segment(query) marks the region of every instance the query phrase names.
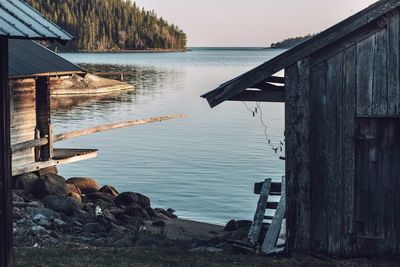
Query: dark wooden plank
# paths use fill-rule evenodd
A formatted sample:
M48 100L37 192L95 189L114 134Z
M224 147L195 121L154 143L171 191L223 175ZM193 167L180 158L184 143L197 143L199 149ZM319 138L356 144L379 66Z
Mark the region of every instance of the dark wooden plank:
M285 81L284 77L272 76L271 76L267 78L266 81L267 82L275 83L280 84L284 84L285 82Z
M343 208L342 220L341 243L341 255L347 257L352 256L354 251L354 222L353 218L354 214L354 190L355 182L354 178L355 174L355 112L356 100L355 101L356 74L356 63L355 46L354 46L344 51L343 58L343 94L342 117L342 123L343 139L341 151L342 157L342 167L341 180L342 178L341 189L343 195L342 210Z
M311 107L311 116L310 120L312 126L310 132L310 143L313 145L310 147L311 167L310 173L311 195L311 233L312 251L319 253L327 253L327 230L326 226L327 222L326 207L326 163L327 165L326 158L326 104L327 98L326 93L325 72L326 74L325 62L324 62L312 68L311 75L311 85L310 100L312 104Z
M49 77L39 77L36 81L36 110L37 128L40 134L40 138L47 138L48 140L47 145L42 146L40 152L40 161L46 161L51 159L53 154L53 135L51 121L51 111Z
M8 39L4 37L0 37L0 117L0 266L7 266L11 267L13 264L13 237L12 214L12 202L11 179L11 152L10 129L10 108L11 94L8 82Z
M262 245L261 251L266 254L270 254L275 252L276 250L276 245L281 229L283 220L285 216L286 206L286 200L285 191L286 190L282 189L282 194L278 205L275 213L271 222ZM283 177L282 183L283 189L285 186L285 182Z
M374 68L374 60L375 42L376 36L374 35L357 44L357 57L356 61L357 63L356 74L357 80L356 84L357 88L356 88L357 115L372 115L373 80Z
M303 43L294 48L287 51L254 69L234 79L223 84L214 90L202 96L208 100L211 108L236 95L255 84L263 81L270 76L285 68L287 68L306 57L352 33L361 27L370 23L376 23L376 20L390 11L400 6L400 2L391 0L383 0L376 3L347 19L330 28L306 42Z
M388 115L394 116L398 116L400 113L400 64L399 65L400 51L399 45L400 41L400 17L399 10L397 9L387 14L388 22L388 27L387 32L388 36L387 49L388 54L387 58L388 80Z
M388 111L388 83L387 60L387 31L383 30L375 34L375 42L373 72L373 83L372 106L372 115L387 115Z
M371 36L375 34L380 31L385 31L376 23L371 23L361 28L356 30L355 32L350 35L346 36L334 43L329 46L322 49L311 56L311 66L315 66L323 62L333 56L349 48Z
M343 61L343 53L340 53L326 61L326 92L327 96L326 109L326 125L327 133L326 138L327 162L327 166L326 170L327 174L326 187L327 185L326 203L327 221L328 253L332 255L336 255L340 254L341 226L342 207L341 190L341 153L342 133L341 129L342 125L342 119L341 117L342 107Z
M272 182L271 185L270 191L270 195L274 195L274 194L278 195L279 194L280 196L281 190L281 182ZM254 193L256 194L260 194L261 191L263 186L264 182L259 182L261 183L255 183L254 188Z
M257 102L267 102L284 103L285 101L285 94L284 90L280 91L276 90L270 91L269 91L247 90L242 92L230 99L228 100L231 101L236 101Z
M287 234L288 244L287 249L289 253L297 250L302 251L308 251L310 248L310 226L311 222L310 205L310 127L310 74L309 57L286 69L286 86L287 90L286 101L286 122L285 129L286 151L286 175L287 209Z
M270 179L266 179L263 186L257 206L252 225L249 231L248 236L249 242L252 244L256 244L258 241L262 226L268 201L269 193L272 180Z

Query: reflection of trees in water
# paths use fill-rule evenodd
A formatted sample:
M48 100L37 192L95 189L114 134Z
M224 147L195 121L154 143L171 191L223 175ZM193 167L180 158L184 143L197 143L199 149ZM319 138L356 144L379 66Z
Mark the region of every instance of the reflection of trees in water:
M135 90L133 91L117 94L100 96L68 97L52 98L53 117L57 119L71 119L75 120L86 119L91 119L86 116L92 117L108 111L114 111L123 109L123 106L129 106L137 104L148 104L160 98L170 89L176 90L183 87L177 85L183 81L184 72L180 72L176 70L157 68L146 66L116 65L79 64L91 73L100 72L126 72L130 74L124 75L124 81L135 86ZM106 78L120 80L120 75L113 76L103 76Z

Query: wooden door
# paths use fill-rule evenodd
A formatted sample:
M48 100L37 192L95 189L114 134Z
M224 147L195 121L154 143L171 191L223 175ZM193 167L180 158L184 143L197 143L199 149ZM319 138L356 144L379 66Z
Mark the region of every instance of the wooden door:
M357 120L356 163L355 196L355 239L358 253L372 254L381 253L396 253L396 246L400 229L398 221L400 220L400 185L400 118L363 118Z

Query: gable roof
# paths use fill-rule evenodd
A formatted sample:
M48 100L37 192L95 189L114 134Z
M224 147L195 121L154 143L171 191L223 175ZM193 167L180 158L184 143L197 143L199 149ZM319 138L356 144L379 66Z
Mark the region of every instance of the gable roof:
M393 10L400 7L400 0L381 0L343 21L295 47L281 54L259 66L221 85L216 89L201 96L207 100L212 108L225 101L230 99L249 88L264 81L276 73L325 47L334 43L340 39L352 33L361 27L379 19L380 17Z
M9 76L13 78L30 77L45 76L66 75L76 73L85 73L86 71L77 65L72 63L34 41L26 40L9 40Z
M62 30L59 26L48 20L41 14L27 4L19 0L0 0L0 36L4 36L13 39L26 39L67 41L74 39L71 35Z

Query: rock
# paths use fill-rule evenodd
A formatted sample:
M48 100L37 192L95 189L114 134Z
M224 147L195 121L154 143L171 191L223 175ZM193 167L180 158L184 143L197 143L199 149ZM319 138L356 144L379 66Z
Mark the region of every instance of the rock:
M76 178L71 178L66 181L67 183L74 184L77 188L81 189L80 190L83 194L87 194L94 193L98 191L100 187L97 181L91 178L83 177L74 177Z
M12 193L12 201L15 202L19 202L21 203L25 202L25 199L21 196L20 195L13 192Z
M105 227L104 227L98 223L88 223L84 225L83 230L84 232L93 233L91 234L96 234L105 232Z
M158 227L162 227L166 226L166 225L165 221L159 220L157 221L155 221L151 224L154 226Z
M224 229L224 231L235 231L239 230L239 226L237 222L238 221L232 220L230 221L229 221L226 225Z
M77 193L72 192L68 194L67 197L74 199L77 203L81 205L82 204L82 200L80 195Z
M150 207L147 207L144 209L146 212L150 217L151 218L157 218L158 216L156 212Z
M35 173L38 177L48 174L58 174L58 171L56 167L54 166L50 167L48 167L35 172Z
M169 208L168 207L167 212L168 212L173 214L177 211L171 208Z
M99 206L103 209L110 209L114 207L115 207L114 198L114 197L108 194L99 192L95 192L97 193L93 193L85 195L84 200L85 201L93 203L95 206Z
M133 203L136 203L143 207L143 208L151 206L150 205L150 199L147 197L139 193L129 192L126 192L119 194L115 199L114 201L117 206L128 206Z
M55 219L54 218L53 223L56 228L62 228L68 225L63 221L59 219Z
M116 197L120 194L119 193L114 187L107 185L104 186L98 190L98 191L102 193L106 193L115 197Z
M68 193L67 187L64 178L58 175L49 173L42 176L38 179L37 179L35 184L34 186L33 193L36 198L41 199L45 197L46 196L51 195L66 196Z
M86 194L85 197L86 198L90 200L97 200L99 199L104 200L108 202L114 202L115 197L107 193L100 192L96 192L94 193Z
M133 217L137 217L141 218L145 220L150 220L150 216L147 213L139 204L133 203L127 207L126 210L126 214Z
M28 174L23 174L13 177L14 187L15 190L22 190L29 193L33 191L36 182L39 178L38 176L32 173L26 173Z
M68 183L66 184L67 188L67 191L70 193L75 193L81 195L81 190L73 184Z
M125 247L129 247L131 246L131 242L130 241L128 238L123 238L121 239L120 239L116 241L111 245L114 247L118 247L122 248Z
M51 227L51 223L50 222L45 216L41 214L38 214L34 216L32 220L33 220L33 222L40 226L47 228L50 228Z
M238 226L240 229L243 228L250 228L253 222L249 220L238 220L237 222Z
M109 210L105 209L104 211L103 209L103 214L104 218L106 218L112 222L117 222L117 221L114 215Z
M173 219L178 218L177 216L165 210L160 208L157 208L153 210L156 211L154 212L160 213L168 217L169 218Z
M47 234L48 232L44 227L40 226L33 226L31 229L34 234L38 235Z
M99 247L109 247L112 243L113 242L112 238L97 238L97 239L90 241L90 243L92 246Z
M73 199L68 197L59 196L53 195L49 195L42 199L42 201L46 207L58 212L61 212L68 216L69 216L73 215L80 205Z
M169 220L172 219L167 216L161 213L157 213L156 211L156 216L157 214L156 218L158 219L165 220Z
M59 219L61 218L60 214L51 209L44 207L38 207L32 208L34 207L29 207L25 209L28 214L32 217L37 216L35 215L41 214L47 218L48 220L52 220L56 218Z

